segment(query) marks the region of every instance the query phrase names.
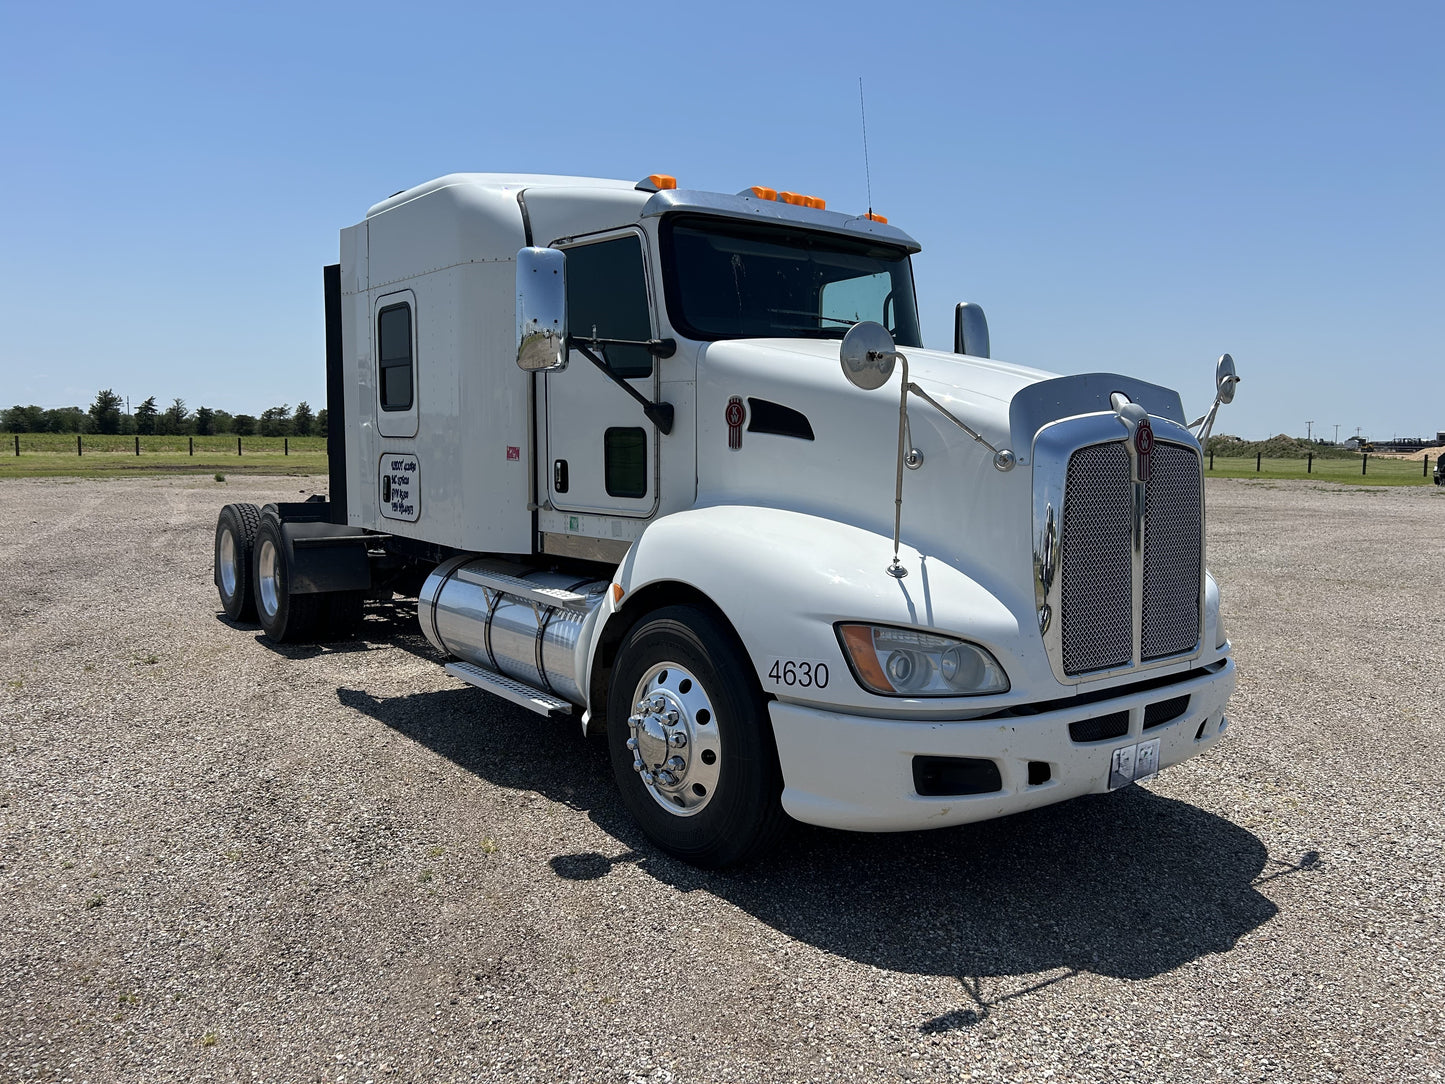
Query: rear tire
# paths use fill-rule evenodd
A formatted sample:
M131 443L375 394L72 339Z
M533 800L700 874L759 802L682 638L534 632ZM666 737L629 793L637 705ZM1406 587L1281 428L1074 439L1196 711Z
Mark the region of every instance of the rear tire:
M234 621L251 622L257 619L252 584L253 546L260 519L260 511L254 504L238 504L225 505L218 516L214 552L214 577L223 610Z
M301 642L312 638L317 628L324 596L319 594L293 594L291 590L291 576L285 543L279 520L272 514L262 517L255 539L253 557L253 593L256 615L266 637L275 642Z
M609 691L607 735L611 760L624 802L646 835L664 850L691 865L718 869L756 857L777 841L785 821L780 801L782 785L766 704L754 672L730 628L706 610L674 605L645 618L627 634L620 648Z

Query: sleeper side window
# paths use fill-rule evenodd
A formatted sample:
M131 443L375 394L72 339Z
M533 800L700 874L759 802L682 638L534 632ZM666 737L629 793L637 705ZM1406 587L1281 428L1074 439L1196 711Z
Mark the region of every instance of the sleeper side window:
M411 409L413 398L412 312L409 304L403 303L384 307L378 312L377 329L380 400L382 409L388 411L402 411Z
M568 330L576 339L585 340L596 330L597 337L646 341L653 337L641 243L636 234L567 249L567 272ZM645 347L625 346L605 346L601 352L615 373L625 378L648 377L653 372L653 356Z

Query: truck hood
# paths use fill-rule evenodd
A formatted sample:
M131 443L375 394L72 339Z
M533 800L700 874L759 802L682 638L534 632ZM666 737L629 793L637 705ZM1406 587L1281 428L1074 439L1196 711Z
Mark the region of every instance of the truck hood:
M781 392L786 389L808 397L816 393L832 399L835 392L878 407L886 404L896 420L900 374L898 369L885 387L870 393L851 387L843 376L839 359L840 340L752 339L717 342L704 347L705 366L762 378ZM901 352L908 358L909 377L971 427L989 427L1001 439L1006 439L1010 404L1018 390L1054 376L1048 372L994 360L919 348L904 348ZM933 409L912 398L910 415L917 406L928 412Z
M891 558L898 445L900 370L880 389L865 392L849 383L841 370L838 340L751 339L703 344L698 354L696 400L698 505L758 505L790 509L859 526L890 540L889 551L875 556L880 570ZM1059 417L1111 410L1110 393L1121 390L1156 415L1182 422L1182 408L1174 392L1112 373L1065 377L996 360L905 347L910 379L995 448L1013 450L1019 465L1006 472L994 468L994 452L970 437L933 406L913 395L907 403L912 447L923 453L921 467L904 471L901 535L904 547L964 570L1012 605L1031 607L1032 442L1038 428Z

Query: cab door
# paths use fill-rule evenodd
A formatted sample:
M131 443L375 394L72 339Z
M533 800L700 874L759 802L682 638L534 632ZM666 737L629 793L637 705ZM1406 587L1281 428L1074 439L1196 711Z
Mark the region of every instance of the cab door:
M574 348L565 370L545 374L547 434L546 488L553 507L559 510L638 517L650 516L657 506L658 434L637 403ZM565 246L569 335L582 341L591 336L642 341L654 338L652 295L647 277L646 240L641 231L625 230ZM608 346L590 348L650 401L657 398L658 362L645 347Z

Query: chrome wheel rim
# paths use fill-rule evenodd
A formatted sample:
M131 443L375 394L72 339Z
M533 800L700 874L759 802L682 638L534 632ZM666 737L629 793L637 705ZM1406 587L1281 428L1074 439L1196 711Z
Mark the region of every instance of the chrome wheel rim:
M633 757L633 765L650 796L664 809L675 816L692 816L704 810L715 794L721 766L721 747L715 711L704 686L685 667L670 661L650 666L635 688L633 714L628 718L629 735L626 744Z
M219 559L219 568L222 592L228 599L234 597L237 588L238 576L236 546L233 531L224 528L221 535Z
M268 618L272 618L277 614L279 595L277 577L277 555L275 546L272 540L268 538L261 542L258 553L257 572L257 580L261 607Z

